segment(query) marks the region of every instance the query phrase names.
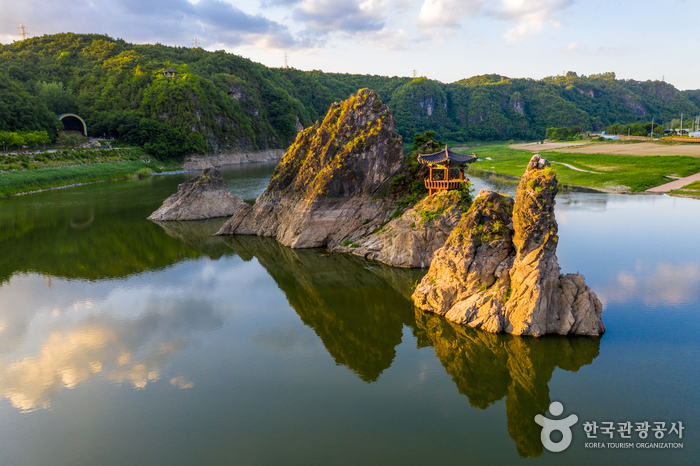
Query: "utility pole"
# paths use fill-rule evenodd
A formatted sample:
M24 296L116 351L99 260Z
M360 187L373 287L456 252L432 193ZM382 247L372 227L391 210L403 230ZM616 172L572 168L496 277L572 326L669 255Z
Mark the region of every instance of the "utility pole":
M289 54L286 52L284 52L284 67L285 69L289 69L289 65L288 62L289 58Z
M23 41L26 38L28 34L25 30L29 27L22 23L18 26L18 29L20 29L20 35Z
M199 48L199 41L197 37L194 37L193 44L194 48Z
M654 131L654 117L652 117L652 122L651 127L650 138L653 139Z
M683 113L681 114L680 125L680 134L682 137L683 133Z

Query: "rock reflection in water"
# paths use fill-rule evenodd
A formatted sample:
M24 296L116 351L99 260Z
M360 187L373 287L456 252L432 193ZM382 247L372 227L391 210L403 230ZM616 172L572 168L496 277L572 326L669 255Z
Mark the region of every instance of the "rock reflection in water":
M328 253L321 250L294 250L281 245L275 239L254 237L235 236L223 239L241 258L247 261L255 257L274 279L304 324L313 329L337 364L346 366L367 382L376 381L382 372L391 365L395 357L395 347L402 341L402 330L404 325L414 326L413 321L412 305L409 299L411 285L419 278L420 271L394 269L343 254Z
M180 241L185 248L201 253L212 259L218 259L225 255L230 254L231 250L225 245L220 237L212 236L216 232L226 220L226 218L214 218L214 219L195 221L166 221L168 222L152 221L163 229L167 235Z
M551 336L539 338L522 337L505 334L493 334L450 322L443 318L416 310L416 323L418 327L419 346L433 346L440 361L457 386L459 392L467 397L472 406L482 409L505 397L509 434L515 442L519 455L523 457L536 457L542 454L543 448L540 439L540 427L533 421L535 414L543 414L547 411L550 401L548 384L556 367L574 372L593 361L599 354L600 338Z

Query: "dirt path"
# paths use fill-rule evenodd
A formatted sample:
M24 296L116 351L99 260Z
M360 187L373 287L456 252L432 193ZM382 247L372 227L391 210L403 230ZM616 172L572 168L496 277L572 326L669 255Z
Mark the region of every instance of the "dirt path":
M700 144L664 144L653 142L627 143L622 142L623 143L595 143L580 147L559 148L549 149L553 152L562 153L593 154L625 155L634 156L687 156L700 157Z
M582 169L578 168L566 163L558 162L554 162L554 161L551 163L557 163L561 165L563 165L569 168L577 171L595 174L601 174L598 172L596 172Z
M655 193L665 193L674 190L680 189L685 186L695 181L700 181L700 173L683 178L646 190L646 192Z
M534 152L547 151L569 147L573 147L590 144L587 142L566 142L562 143L546 143L542 144L538 143L533 143L517 144L511 145L508 147L515 149L522 149Z

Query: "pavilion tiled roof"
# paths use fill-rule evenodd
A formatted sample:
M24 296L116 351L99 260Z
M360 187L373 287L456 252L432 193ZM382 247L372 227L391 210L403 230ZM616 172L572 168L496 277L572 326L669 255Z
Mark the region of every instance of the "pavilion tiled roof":
M473 163L478 159L473 155L460 154L449 150L446 145L444 150L430 154L422 154L418 155L417 160L422 163L427 164L432 164L443 163L449 160L450 161L460 164Z

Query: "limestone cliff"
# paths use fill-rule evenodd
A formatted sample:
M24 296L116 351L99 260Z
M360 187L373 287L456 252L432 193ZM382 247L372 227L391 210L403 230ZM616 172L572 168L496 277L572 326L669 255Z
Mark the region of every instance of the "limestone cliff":
M275 171L268 187L258 198L253 208L242 207L219 231L218 235L244 234L276 237L282 244L295 248L307 248L338 245L374 220L381 223L389 220L393 212L394 202L389 191L390 180L403 168L402 139L394 130L396 125L389 108L380 102L374 91L363 89L345 102L332 104L323 121L299 133L294 144L290 147Z
M203 220L209 218L230 216L239 210L244 202L240 197L230 194L226 184L216 168L209 168L204 171L202 175L186 181L178 186L178 191L164 201L163 205L147 218L150 220L161 221Z
M435 251L442 247L451 232L460 221L463 201L459 191L440 191L424 199L384 226L374 221L368 224L369 234L361 230L333 249L335 251L347 252L367 258L377 260L393 266L414 268L430 266Z
M566 334L601 335L606 331L601 318L602 306L595 294L586 285L583 276L576 274L561 275L556 255L557 225L554 216L554 199L558 191L556 179L547 160L534 155L518 186L516 200L491 191L481 191L468 212L453 231L443 247L437 251L428 273L417 287L413 295L414 302L421 309L444 315L451 320L489 331L538 336L551 333Z

